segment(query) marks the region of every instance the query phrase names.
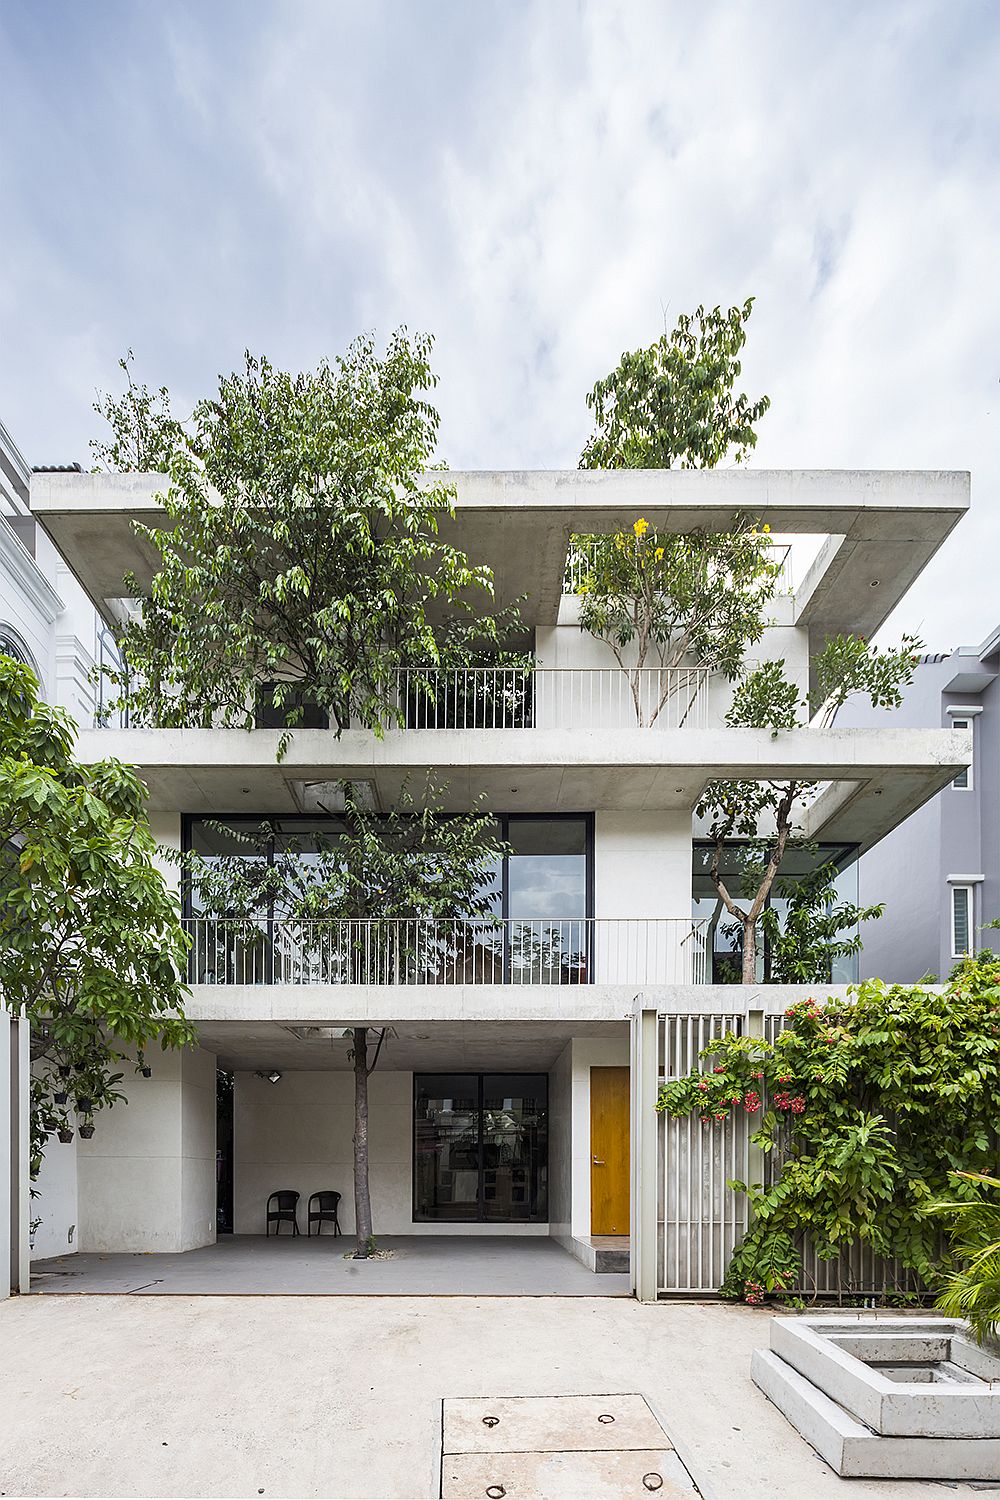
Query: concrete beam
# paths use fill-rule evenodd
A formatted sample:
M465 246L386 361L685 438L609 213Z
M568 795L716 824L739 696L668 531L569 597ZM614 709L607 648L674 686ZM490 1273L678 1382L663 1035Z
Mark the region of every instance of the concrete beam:
M955 471L777 471L736 468L727 470L525 471L452 472L448 477L456 491L455 519L442 525L442 536L494 570L499 603L523 597L528 625L556 624L568 539L573 532L608 533L642 514L659 530L682 533L697 529L726 530L740 514L767 520L775 533L834 537L837 543L822 550L802 589L802 622L822 633L851 629L870 635L881 624L969 506L969 474ZM98 608L111 620L114 600L125 596L124 573L135 573L140 593L146 591L156 565L156 551L134 534L132 519L156 526L167 523L156 497L166 487L165 477L153 475L38 474L32 478L31 507ZM437 471L427 481L440 482Z
M496 810L552 811L692 809L708 779L801 778L834 784L810 808L807 824L810 835L856 840L869 847L949 782L971 758L970 732L940 729L800 729L773 737L766 731L727 729L634 730L420 730L388 733L381 741L366 731L295 730L282 763L276 759L280 730L83 730L76 752L87 764L112 755L138 768L148 787L150 809L199 813L287 813L299 810L296 784L342 778L370 781L387 806L408 777L414 784L431 767L446 784L445 807L458 812L482 794Z

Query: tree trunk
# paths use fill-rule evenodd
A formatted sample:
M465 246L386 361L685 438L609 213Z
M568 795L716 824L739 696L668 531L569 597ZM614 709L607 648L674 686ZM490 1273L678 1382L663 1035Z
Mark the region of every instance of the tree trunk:
M757 951L756 934L756 921L752 921L743 923L742 954L742 966L741 981L744 985L757 983L756 968Z
M356 1027L353 1032L355 1089L354 1175L356 1230L355 1258L361 1259L368 1258L373 1233L369 1181L368 1136L368 1052L366 1027Z

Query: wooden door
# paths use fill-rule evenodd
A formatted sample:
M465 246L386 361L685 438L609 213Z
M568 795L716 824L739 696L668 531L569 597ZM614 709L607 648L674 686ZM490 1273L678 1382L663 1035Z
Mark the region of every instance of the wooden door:
M590 1075L591 1122L591 1235L628 1235L630 1228L630 1095L628 1067L592 1067Z

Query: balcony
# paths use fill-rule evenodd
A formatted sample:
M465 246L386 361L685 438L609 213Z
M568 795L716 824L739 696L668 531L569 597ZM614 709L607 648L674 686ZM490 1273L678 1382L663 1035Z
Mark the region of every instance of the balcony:
M711 670L704 667L650 668L623 673L619 668L537 668L527 665L507 667L431 668L400 669L396 697L401 721L385 726L390 729L417 730L548 729L587 730L650 727L657 729L707 728ZM102 678L94 728L155 728L125 711L109 708L106 685ZM318 727L315 708L306 717L304 727ZM270 723L257 727L281 727Z
M706 981L707 922L687 919L629 918L514 919L412 918L366 920L198 917L184 920L190 940L189 981L196 985L369 986L489 985L698 984Z

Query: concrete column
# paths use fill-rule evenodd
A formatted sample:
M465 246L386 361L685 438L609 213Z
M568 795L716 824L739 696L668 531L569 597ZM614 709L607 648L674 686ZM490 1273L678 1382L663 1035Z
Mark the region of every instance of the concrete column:
M657 1028L658 1016L656 1009L637 1009L632 1018L631 1087L631 1143L632 1205L630 1247L630 1266L633 1292L639 1301L657 1301L658 1218L658 1162L657 1139L658 1124L655 1106L658 1088Z
M122 1087L129 1101L97 1116L95 1136L78 1144L79 1249L86 1251L182 1251L214 1242L216 1230L216 1119L214 1055L197 1047L164 1054L152 1048L146 1055L154 1074L148 1080L127 1071Z
M0 1241L6 1248L8 1272L0 1277L0 1299L14 1292L27 1292L30 1281L29 1217L30 1213L30 1070L29 1023L12 1017L0 1009Z

